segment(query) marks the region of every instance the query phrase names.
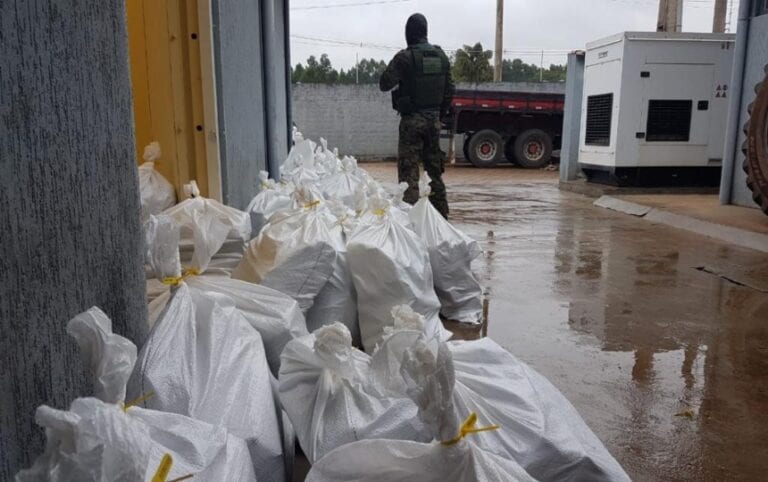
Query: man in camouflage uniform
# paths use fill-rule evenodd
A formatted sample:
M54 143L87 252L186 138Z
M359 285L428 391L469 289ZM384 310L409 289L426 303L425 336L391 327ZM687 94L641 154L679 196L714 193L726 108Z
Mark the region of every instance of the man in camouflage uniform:
M380 87L383 92L398 87L392 94L393 106L401 115L398 150L398 172L399 182L407 182L409 186L404 195L404 201L413 204L418 200L419 166L421 162L431 179L431 191L430 200L436 209L447 219L449 210L442 175L444 171L445 155L439 148L440 118L448 113L454 90L448 58L439 46L429 44L427 40L427 20L422 14L414 14L407 20L405 32L408 48L397 53L380 78Z

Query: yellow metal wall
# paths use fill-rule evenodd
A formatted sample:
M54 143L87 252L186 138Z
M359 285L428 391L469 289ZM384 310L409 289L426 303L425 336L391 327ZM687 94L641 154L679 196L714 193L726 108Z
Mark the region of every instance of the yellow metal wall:
M177 188L177 195L181 195L181 186L193 179L197 181L203 196L208 196L208 185L201 75L197 0L126 0L135 123L137 160L140 164L144 146L155 140L161 144L162 157L155 167Z

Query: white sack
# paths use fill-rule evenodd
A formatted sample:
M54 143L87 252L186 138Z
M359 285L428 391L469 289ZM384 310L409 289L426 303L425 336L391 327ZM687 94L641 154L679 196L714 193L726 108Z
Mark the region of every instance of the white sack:
M107 315L97 307L93 307L87 311L76 316L68 322L66 329L67 333L74 338L80 349L82 358L90 374L93 378L94 396L104 402L116 404L124 401L126 393L126 384L134 367L137 357L137 348L130 340L113 333L111 321Z
M215 200L200 197L195 181L193 181L184 187L191 190L192 197L167 210L163 214L171 217L181 227L181 239L179 246L181 259L184 264L198 266L202 270L215 269L225 274L230 274L242 259L245 243L251 238L251 223L249 214L222 204ZM216 238L220 233L206 234L211 231L215 228L219 230L225 230L225 235L219 244L206 241L214 234ZM202 228L203 240L195 239L195 229Z
M246 317L233 298L238 294L226 295L221 292L234 292L239 284L242 290L264 289L218 276L192 276L182 277L177 256L174 260L170 255L179 234L171 219L162 216L150 219L151 231L154 235L152 262L159 279L172 280L175 285L166 297L166 305L155 323L140 353L129 387L129 397L135 397L151 391L156 394L144 404L150 408L181 414L228 428L230 432L246 440L259 480L283 480L285 475L282 453L282 443L272 391L271 379L262 338ZM225 229L200 230L201 225L194 225L193 233L197 241L217 244L226 234ZM270 305L271 300L258 297L241 301L254 304L254 310L266 311L276 308ZM204 216L199 219L202 225L216 225L216 220Z
M313 142L306 140L295 145L289 154L288 158L281 171L281 175L297 185L308 184L313 184L319 181L325 174L321 166L316 165ZM308 144L313 150L308 150Z
M151 482L164 454L172 455L173 461L168 480L194 474L196 480L256 481L247 447L243 440L228 433L226 429L184 416L133 407L126 412L118 405L106 403L94 398L78 398L72 402L69 411L60 411L44 405L37 408L35 422L46 430L46 451L37 458L31 468L21 471L16 477L16 482L131 482L142 481Z
M410 400L382 397L370 388L369 356L351 346L351 337L346 327L338 323L318 329L311 335L289 342L283 351L279 380L280 399L295 429L302 448L311 463L337 447L358 440L374 438L424 440L426 436L416 417L416 407Z
M175 290L163 314L153 327L139 355L137 364L128 387L130 399L152 391L155 395L143 403L151 409L184 415L219 426L226 427L230 432L246 441L258 480L284 481L284 470L281 439L270 381L271 375L266 361L263 344L259 333L250 326L230 298L222 295L195 290L182 283Z
M201 224L192 225L195 244L194 264L190 267L199 274L185 278L185 283L195 294L224 295L231 299L242 316L261 335L267 359L271 372L276 375L278 371L282 349L289 340L307 334L306 322L297 302L288 296L268 287L230 278L220 274L209 274L200 267L209 264L210 253L216 251L216 247L226 235L227 228L208 216L200 216L195 220ZM182 272L175 247L178 242L178 232L169 218L160 216L151 218L147 224L148 238L151 245L151 262L158 279L177 276ZM165 284L165 291L159 295L157 288L153 289L154 298L149 305L149 322L152 327L171 299L171 288ZM151 283L156 287L158 283Z
M323 138L320 138L320 145L315 150L314 154L315 166L319 175L320 179L322 179L335 174L341 169L341 162L338 157L338 149L328 150L327 140Z
M275 216L272 221L265 226L257 238L248 243L244 257L232 275L233 278L260 284L270 287L289 296L297 301L303 312L307 312L333 272L336 255L336 246L341 242L337 238L342 234L333 232L328 228L335 222L335 218L319 204L323 202L319 200L314 204L281 217Z
M391 212L394 208L380 198L372 198L369 212L348 240L347 255L358 299L359 323L364 347L370 354L383 337L385 327L392 325L391 310L398 305L408 305L426 318L426 332L447 339L450 335L443 327L438 315L440 304L434 291L432 272L426 247L415 233L398 222Z
M477 444L498 454L511 456L538 480L549 481L587 480L594 481L628 481L629 477L583 420L571 403L548 380L488 338L469 342L458 341L449 343L453 358L457 381L454 399L454 403L459 412L473 411L501 426L503 430L477 434Z
M303 139L300 132L298 136L294 135L294 143L285 161L281 166L281 170L284 177L287 177L288 173L299 167L307 160L314 160L314 153L316 145L314 142L308 139Z
M94 481L150 481L157 469L164 454L171 455L173 462L168 479L192 474L200 480L219 480L250 481L255 479L250 455L244 441L230 434L224 429L185 416L143 409L136 407L122 408L125 386L136 359L136 347L129 340L112 333L110 320L102 311L95 307L69 321L67 330L77 341L97 389L97 398L79 398L72 403L69 411L56 410L44 405L37 408L35 420L46 432L46 450L36 460L31 468L20 472L15 479L20 482L41 481Z
M326 199L336 198L345 204L349 208L354 209L356 205L356 198L355 193L360 189L364 187L368 181L367 174L361 169L357 168L357 161L351 157L345 157L341 162L341 168L334 174L321 180L318 185L323 195Z
M143 158L145 162L138 167L141 205L143 220L151 214L155 215L174 205L176 201L175 190L172 184L154 168L154 164L161 156L159 143L155 141L145 147Z
M439 442L423 443L401 440L367 440L352 443L332 451L313 466L307 478L309 482L372 481L385 480L389 481L462 482L490 481L497 482L534 480L513 460L499 456L478 446L474 440L475 434L471 434L448 445L444 445ZM454 378L449 351L443 343L429 345L422 340L404 352L401 374L409 396L419 408L418 416L430 431L435 440L448 442L459 436L459 424L452 401ZM481 423L489 422L480 417Z
M192 191L192 197L183 201L162 213L171 217L181 228L181 240L193 239L192 228L196 223L199 217L205 215L211 215L230 229L226 238L247 241L250 237L251 233L250 216L245 212L225 205L213 199L201 197L194 181L190 184Z
M413 228L427 246L435 284L435 290L441 304L441 314L448 319L463 322L476 324L482 322L482 289L471 269L471 263L481 252L478 243L451 225L433 206L429 199L430 190L428 175L420 183L420 199L409 213Z
M384 185L369 177L366 184L355 193L355 208L356 212L361 219L360 223L370 222L369 218L375 218L375 212L380 211L383 206L396 221L405 227L411 228L411 223L408 213L413 206L403 201L403 195L408 186L405 182L397 184Z
M251 201L246 209L250 216L251 220L252 232L251 236L254 237L258 235L262 228L273 214L281 210L290 208L292 204L291 197L284 192L274 180L269 179L267 171L261 171L259 175L260 181L260 191Z
M325 217L327 222L333 222L328 227L329 241L336 253L336 257L332 267L332 272L325 285L315 298L312 306L308 311L306 317L307 330L311 332L322 326L328 325L338 321L345 325L349 329L354 346L360 346L360 331L358 321L357 297L347 259L346 236L346 227L353 215L345 206L338 201L330 201L326 204L334 217Z
M501 426L499 430L473 435L473 442L488 451L517 462L535 479L545 481L588 480L593 481L628 480L627 475L584 422L578 413L563 395L543 377L487 337L476 341L459 341L442 344L451 355L450 369L455 375L455 384L450 403L458 413L477 413L480 419ZM392 397L407 397L410 388L406 382L396 376L404 369L397 361L407 359L409 351L426 343L421 332L407 329L391 334L372 357L371 372L380 391Z
M394 206L408 215L413 207L413 206L403 200L404 194L409 186L407 182L401 182L397 184L387 184L382 186L387 193Z

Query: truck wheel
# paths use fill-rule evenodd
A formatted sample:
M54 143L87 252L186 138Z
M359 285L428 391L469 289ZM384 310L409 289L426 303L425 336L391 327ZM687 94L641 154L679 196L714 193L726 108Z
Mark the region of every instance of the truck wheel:
M757 96L754 102L749 107L749 120L745 126L746 140L743 149L745 156L743 167L747 175L747 185L752 192L753 199L760 207L764 213L768 214L768 65L766 71L766 79L757 85L755 89Z
M544 131L537 129L532 129L524 132L515 139L514 152L517 163L522 167L527 168L541 168L547 165L551 157L553 147L551 137Z
M487 129L475 133L470 139L468 153L469 160L477 167L491 167L498 163L502 156L503 150L503 142L501 136L493 130Z
M510 163L515 164L517 161L515 155L515 143L516 137L510 137L505 143L505 147L504 152L506 160Z

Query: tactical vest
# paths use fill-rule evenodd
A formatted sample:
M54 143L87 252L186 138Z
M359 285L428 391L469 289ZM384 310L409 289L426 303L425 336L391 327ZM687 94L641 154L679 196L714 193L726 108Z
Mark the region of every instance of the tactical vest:
M409 76L401 81L399 96L401 100L395 107L399 111L406 114L417 111L439 109L444 99L444 94L446 86L446 78L450 67L447 57L440 49L426 43L409 46L407 50L412 57L413 68Z

